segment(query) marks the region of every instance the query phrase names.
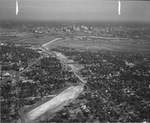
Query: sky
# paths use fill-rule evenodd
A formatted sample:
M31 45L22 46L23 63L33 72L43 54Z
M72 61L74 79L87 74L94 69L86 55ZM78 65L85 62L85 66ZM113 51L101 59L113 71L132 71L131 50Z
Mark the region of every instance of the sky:
M121 15L118 15L118 4L117 0L18 0L19 6L19 13L17 16L15 11L16 7L16 0L0 0L0 20L34 20L38 21L38 20L42 21L69 20L78 20L107 21L131 21L150 22L150 1L125 1L121 0Z

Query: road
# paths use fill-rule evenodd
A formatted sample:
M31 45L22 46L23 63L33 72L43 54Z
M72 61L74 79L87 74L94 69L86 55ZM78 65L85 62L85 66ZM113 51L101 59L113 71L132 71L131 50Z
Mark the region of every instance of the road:
M19 73L19 75L20 75L27 70L32 66L38 62L38 61L42 59L42 56L41 56L37 59L35 60L37 61L35 61L29 65L29 66Z
M54 42L62 38L57 38L49 42L42 45L42 47L47 47L45 46L49 45Z
M38 58L26 68L24 70L20 71L18 75L16 76L15 77L22 75L21 74L27 70L32 66L38 62L42 57L41 55L39 58ZM4 79L0 81L2 83L0 84L5 84L8 80L12 80L14 77L12 76L8 76L10 77L7 77Z
M115 37L117 38L113 37L107 37L95 36L82 36L85 37L95 38L106 39L111 39L115 40L124 39L129 39L127 38L121 38Z

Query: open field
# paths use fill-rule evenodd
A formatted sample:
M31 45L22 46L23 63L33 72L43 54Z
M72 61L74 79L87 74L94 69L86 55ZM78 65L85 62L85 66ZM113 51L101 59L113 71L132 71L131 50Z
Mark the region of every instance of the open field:
M0 36L1 39L0 42L8 42L18 44L16 43L21 44L32 44L41 45L46 43L56 38L53 36L41 35L35 34L31 34L27 37L23 37L9 36Z
M52 36L42 36L44 37L35 38L27 40L28 43L31 43L41 45L50 41L56 38Z
M150 44L137 44L133 42L136 42L136 40L121 40L117 41L111 40L107 40L91 41L87 40L83 41L70 39L68 40L60 42L62 41L60 41L53 44L52 44L50 48L52 48L58 46L63 46L76 48L85 49L94 50L92 49L97 50L102 50L100 49L108 50L123 50L132 52L145 53L146 53L146 54L150 52Z
M87 49L92 49L97 50L101 49L112 50L121 50L132 51L142 53L149 53L150 51L150 43L148 40L132 39L126 39L122 38L118 39L112 38L97 38L97 40L78 40L70 39L61 41L57 41L51 44L51 47L48 48L52 48L58 46L63 46L76 48ZM25 44L31 44L42 45L55 39L56 39L56 37L51 35L41 34L34 34L30 33L32 34L25 34L27 35L23 37L9 36L0 36L1 39L0 42L9 42Z

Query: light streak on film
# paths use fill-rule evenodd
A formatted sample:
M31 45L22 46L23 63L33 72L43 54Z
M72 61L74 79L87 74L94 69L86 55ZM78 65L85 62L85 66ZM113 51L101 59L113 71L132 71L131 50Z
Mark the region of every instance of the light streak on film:
M120 0L118 0L118 15L121 15L121 4Z
M18 6L18 1L16 1L16 14L17 16L19 11Z

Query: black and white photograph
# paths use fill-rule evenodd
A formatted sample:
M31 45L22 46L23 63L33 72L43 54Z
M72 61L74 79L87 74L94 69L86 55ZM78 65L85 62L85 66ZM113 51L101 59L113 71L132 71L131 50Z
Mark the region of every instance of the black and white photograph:
M146 0L0 0L0 123L150 123L150 1Z

